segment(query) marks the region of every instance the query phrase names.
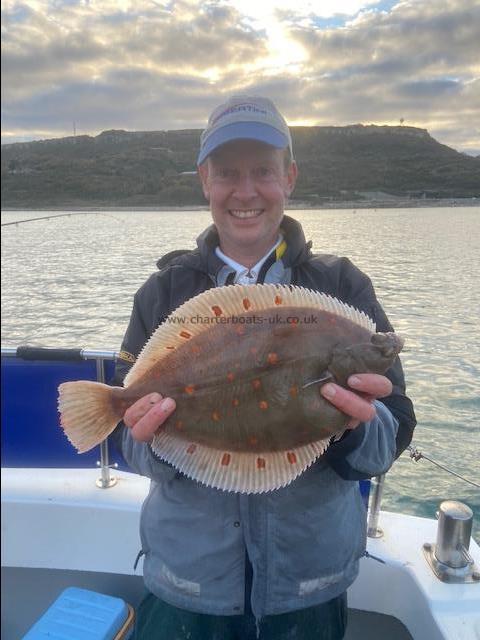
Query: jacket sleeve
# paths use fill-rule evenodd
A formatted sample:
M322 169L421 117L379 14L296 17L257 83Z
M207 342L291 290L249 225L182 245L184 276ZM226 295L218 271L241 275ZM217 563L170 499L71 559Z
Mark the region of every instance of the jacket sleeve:
M346 431L339 441L331 443L326 452L325 456L329 464L344 480L358 480L367 479L387 472L395 460L396 450L396 439L399 423L386 406L381 401L375 401L376 415L372 420L366 423L361 423L357 428Z
M416 422L412 401L407 397L403 369L398 357L393 365L385 374L392 382L392 394L375 402L377 416L369 423L363 423L353 430L348 430L340 440L331 444L326 453L329 463L340 476L349 480L363 479L385 472L410 443ZM363 311L376 322L377 331L387 332L394 330L377 299L370 279L353 265L348 259L342 259L342 270L339 280L339 292L341 297L353 306ZM386 440L393 440L393 457L390 454L391 449ZM385 457L382 463L382 451Z
M153 307L154 281L147 281L146 285L139 290L135 296L132 312L127 330L122 343L120 354L116 366L113 378L110 383L119 386L123 384L123 380L150 336L156 328L151 316L151 308ZM172 466L161 461L153 452L149 444L134 440L131 435L131 430L121 421L109 438L115 447L121 454L128 465L136 472L157 481L167 479L175 475L176 471Z

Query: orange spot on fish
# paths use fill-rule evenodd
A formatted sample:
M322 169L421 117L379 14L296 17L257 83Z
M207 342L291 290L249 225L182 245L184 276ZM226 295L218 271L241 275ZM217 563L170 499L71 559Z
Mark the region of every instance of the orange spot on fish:
M239 400L236 398L232 400L232 404L235 408L236 407L239 405Z
M191 352L195 355L196 355L200 354L201 350L200 346L194 345L191 347Z
M175 429L182 431L184 427L184 425L183 421L179 420L177 420L175 424Z
M213 307L212 305L212 310L217 317L222 315L223 311L222 310L219 306L215 305Z
M332 317L328 320L329 323L333 325L337 324L336 318Z
M231 382L235 379L235 375L231 372L227 373L227 377L226 375L228 381Z
M180 334L181 337L188 339L190 339L192 336L193 335L186 331L181 331Z
M261 410L265 410L268 409L268 403L265 401L260 401L259 406L259 407Z
M261 389L261 383L260 379L256 379L251 382L253 383L251 383L254 390L258 390Z
M288 452L287 455L287 459L290 464L295 464L297 463L297 459L295 453L293 452Z
M248 438L248 444L252 446L254 446L258 443L258 439L256 437L252 436Z
M243 306L245 310L249 310L251 307L251 303L249 299L248 298L244 298L243 301Z
M228 453L224 453L221 460L221 464L224 466L228 466L231 460L231 455Z
M283 301L281 296L277 295L274 300L275 304L277 305L281 305Z
M173 350L176 348L173 346L166 346L165 348L168 350Z
M265 469L266 465L266 462L264 458L259 458L261 457L257 458L257 468L260 469Z
M193 394L195 390L195 386L193 385L187 385L184 389L185 393L189 394L189 395Z
M267 357L267 363L273 365L278 364L279 358L278 360L278 355L275 353L269 353Z
M293 385L289 390L290 395L292 398L296 398L298 395L298 387L295 385Z
M215 421L219 421L220 419L220 413L218 411L214 411L212 414L212 419Z
M192 454L194 453L196 449L196 445L194 444L190 444L186 450L186 451L188 454Z
M251 347L250 350L250 352L252 355L256 355L258 351L258 348L256 347Z

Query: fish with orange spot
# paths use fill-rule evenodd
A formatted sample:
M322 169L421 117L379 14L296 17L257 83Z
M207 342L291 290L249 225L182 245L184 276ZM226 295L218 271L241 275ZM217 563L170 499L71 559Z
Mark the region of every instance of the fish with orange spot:
M177 407L155 436L151 445L156 454L186 475L207 485L228 491L259 493L286 486L323 454L332 437L343 434L350 418L324 399L318 388L329 380L346 387L348 377L355 373L385 373L402 349L403 340L394 333L376 333L374 322L363 313L328 295L294 286L272 285L237 285L211 289L184 303L153 334L126 377L123 388L83 381L62 383L59 388L59 408L62 426L66 435L79 452L89 451L112 432L129 406L145 395L155 392L175 399ZM199 324L189 321L199 316L212 316L212 321ZM223 322L215 322L220 310ZM201 355L192 358L192 348Z

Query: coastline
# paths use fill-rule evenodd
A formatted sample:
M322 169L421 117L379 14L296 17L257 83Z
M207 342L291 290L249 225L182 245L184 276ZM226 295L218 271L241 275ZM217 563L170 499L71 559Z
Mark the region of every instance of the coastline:
M285 206L285 210L329 210L384 209L388 208L397 209L409 208L454 207L471 207L480 206L480 197L476 198L422 199L408 199L370 200L332 201L316 204L305 202L290 202ZM79 211L129 212L202 211L209 211L208 205L192 205L184 206L166 205L150 206L132 205L128 206L122 205L74 205L64 204L64 205L29 207L25 206L11 207L2 207L1 212L32 211Z

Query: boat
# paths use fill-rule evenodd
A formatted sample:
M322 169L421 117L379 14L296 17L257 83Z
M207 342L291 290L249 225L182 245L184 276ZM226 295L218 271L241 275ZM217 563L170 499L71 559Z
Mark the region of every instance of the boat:
M140 508L148 490L149 480L131 472L119 456L109 448L108 439L95 450L78 456L59 427L56 401L58 384L67 380L90 379L105 382L112 374L117 354L112 351L19 347L2 349L2 638L19 640L66 588L76 587L122 598L135 609L144 594L139 534ZM360 562L360 575L348 592L349 618L346 640L478 640L480 636L480 548L471 537L472 513L467 504L445 499L439 506L438 520L381 510L381 495L386 478L382 476L360 484L368 511L368 549Z

